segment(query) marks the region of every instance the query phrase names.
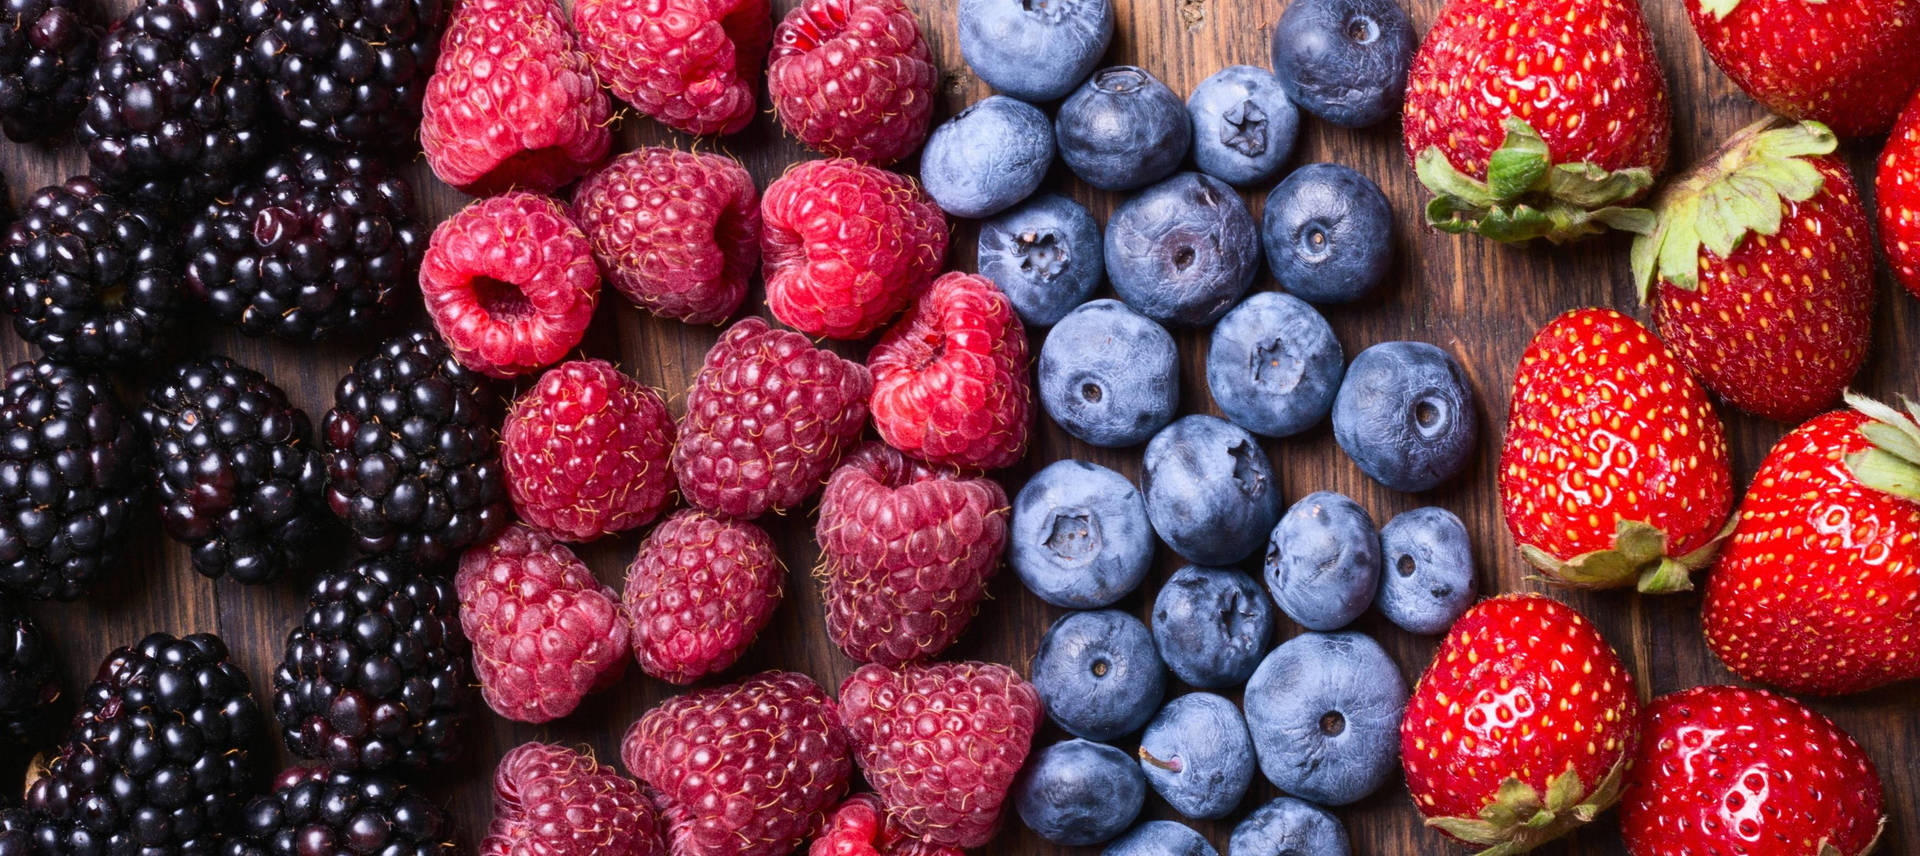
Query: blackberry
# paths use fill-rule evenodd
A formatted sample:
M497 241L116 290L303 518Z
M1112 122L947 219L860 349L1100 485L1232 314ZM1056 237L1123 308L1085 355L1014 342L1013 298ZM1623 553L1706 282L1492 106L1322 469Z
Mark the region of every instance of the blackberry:
M195 570L212 579L227 575L242 583L262 583L300 566L322 546L321 539L331 521L323 502L325 467L306 414L291 404L282 390L259 373L220 355L181 364L152 389L141 415L152 444L162 518L169 535L189 546Z
M94 65L102 30L99 14L90 0L6 0L0 16L0 130L17 143L56 139L70 131L84 101L88 74Z
M134 422L115 397L109 381L86 370L43 360L16 364L8 370L0 397L0 590L33 598L70 600L79 596L106 570L120 563L135 510L145 486L144 446Z
M451 827L445 814L431 801L397 780L363 773L296 767L282 773L272 793L254 798L247 807L226 852L226 856L296 856L344 854L378 854L382 856L451 856L460 851L450 839Z
M171 228L152 214L104 190L90 177L78 177L38 190L6 233L4 244L5 281L0 293L20 335L57 360L102 365L121 365L151 361L168 342L181 312L182 279Z
M56 714L61 695L54 645L31 616L17 604L0 600L0 737L12 742L15 748L36 750L57 724Z
M33 829L33 820L31 815L23 806L7 804L0 808L0 856L36 856L32 835Z
M302 623L287 637L283 659L274 672L274 708L287 748L297 755L321 761L333 770L420 769L445 762L457 755L457 734L470 706L469 646L458 621L458 598L451 580L422 573L405 560L389 556L363 559L345 569L324 574L315 581Z
M417 332L392 338L358 362L336 387L335 406L326 414L323 434L328 454L328 502L334 514L348 523L356 547L365 554L396 553L428 567L455 558L462 549L499 531L509 516L495 427L500 403L483 376L462 366L434 333Z
M439 0L246 0L242 21L253 32L252 61L278 114L299 134L322 141L391 148L415 143L426 83L434 69L441 34L448 20L450 4Z
M159 632L111 654L81 698L72 731L28 790L27 807L36 814L34 836L42 854L170 854L193 856L217 854L255 780L253 756L265 725L244 672L229 661L227 649L218 637L202 634L179 638Z

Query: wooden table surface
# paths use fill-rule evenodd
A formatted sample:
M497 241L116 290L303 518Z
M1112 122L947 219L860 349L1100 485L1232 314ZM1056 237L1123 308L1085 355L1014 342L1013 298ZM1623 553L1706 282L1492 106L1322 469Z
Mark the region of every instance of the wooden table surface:
M1403 495L1373 484L1338 450L1326 425L1268 446L1289 502L1317 489L1346 492L1382 521L1410 507L1434 503L1459 513L1475 535L1483 592L1535 589L1499 517L1493 473L1513 368L1531 333L1563 310L1597 304L1633 310L1624 239L1612 236L1565 248L1512 248L1436 233L1419 226L1419 192L1401 148L1397 121L1365 131L1344 131L1305 117L1295 163L1336 160L1377 180L1395 205L1398 264L1377 297L1326 313L1349 356L1376 342L1409 338L1435 343L1460 359L1479 394L1484 441L1468 474L1430 495ZM61 642L70 691L87 678L107 651L155 630L220 633L262 691L304 599L298 581L260 588L207 580L190 571L185 550L149 526L139 533L129 561L86 602L34 607ZM1284 3L1276 0L1119 0L1119 29L1107 60L1144 66L1181 94L1229 63L1267 65L1271 27ZM671 690L634 669L614 690L590 697L572 717L546 726L512 725L479 708L470 723L464 760L425 777L457 818L463 843L476 844L488 820L492 763L513 744L536 739L590 745L611 761L627 725ZM1624 656L1646 694L1733 679L1705 649L1698 625L1698 596L1645 598L1629 593L1585 594L1557 593L1592 618ZM1646 8L1673 95L1676 166L1690 163L1763 112L1708 62L1676 0L1657 0ZM1912 714L1920 689L1909 686L1814 705L1860 739L1884 773L1892 821L1880 853L1920 851L1920 724ZM816 558L810 509L769 522L791 574L787 599L735 675L772 667L800 669L832 688L855 667L828 642L812 568ZM667 395L675 412L718 329L655 320L608 291L582 351L612 360ZM309 347L250 340L217 326L196 323L178 344L180 352L222 351L269 374L319 421L336 379L375 335ZM947 656L1004 661L1024 670L1044 630L1062 611L1042 604L1005 571L969 632ZM1882 272L1874 351L1858 385L1877 395L1920 391L1914 359L1920 308ZM1421 825L1399 781L1341 811L1357 854L1457 853ZM961 62L954 34L954 0L910 0L918 9L942 71L938 121L989 91ZM783 136L765 111L744 135L699 144L743 158L763 187L788 165L813 156ZM76 146L53 149L0 145L0 162L16 199L85 167ZM1031 469L1064 456L1091 460L1139 477L1139 449L1095 450L1042 423L1026 463L1001 474L1011 496ZM1726 412L1738 478L1743 486L1785 426ZM1406 634L1371 612L1355 626L1382 641L1412 682L1431 656L1436 640ZM1181 331L1183 411L1217 413L1205 391L1202 334ZM630 533L579 550L602 578L617 587L639 539ZM1580 836L1537 851L1554 856L1624 853L1609 814ZM423 205L437 222L466 201L416 163L413 172ZM647 144L695 145L631 115L620 124L617 151ZM1116 198L1078 186L1058 164L1046 185L1086 203L1103 220ZM990 854L1068 854L1040 842L1014 820ZM1162 548L1149 584L1119 605L1145 618L1153 590L1180 562ZM949 266L972 269L975 228L955 221ZM1847 153L1867 194L1878 140L1848 145ZM1443 0L1405 0L1422 33L1436 17ZM10 363L30 356L9 326L0 336L0 353ZM407 283L392 331L419 317L418 301ZM1276 793L1259 781L1234 820ZM1202 826L1224 854L1231 822ZM1172 817L1167 806L1150 796L1146 816ZM1298 631L1282 617L1280 639ZM777 16L798 0L775 0ZM865 344L840 346L857 359ZM1063 737L1049 726L1040 742ZM758 287L747 305L760 312ZM129 396L145 387L129 378Z

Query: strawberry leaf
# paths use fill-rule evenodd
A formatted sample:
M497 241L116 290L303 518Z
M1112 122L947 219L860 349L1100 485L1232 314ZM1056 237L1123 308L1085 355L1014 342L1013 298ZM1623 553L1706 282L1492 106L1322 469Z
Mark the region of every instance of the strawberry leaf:
M1454 167L1439 146L1429 147L1414 158L1417 176L1433 195L1425 210L1427 225L1453 234L1474 233L1499 241L1512 243L1542 238L1557 243L1613 229L1645 234L1655 225L1652 211L1618 205L1643 194L1655 182L1652 170L1642 167L1610 172L1593 163L1554 164L1544 139L1526 122L1511 117L1504 122L1506 133L1501 146L1489 156L1486 181L1477 180Z
M1621 520L1617 522L1613 548L1586 553L1564 561L1531 544L1520 545L1523 557L1550 580L1573 588L1600 589L1635 585L1640 592L1651 594L1675 593L1692 589L1691 574L1711 562L1721 542L1731 531L1730 524L1706 545L1683 556L1667 556L1668 537L1664 531L1646 522Z
M1846 403L1869 419L1859 427L1860 434L1871 444L1870 448L1847 455L1844 463L1856 480L1871 489L1912 500L1920 500L1920 405L1903 398L1902 402L1905 412L1863 395L1848 390L1845 396Z

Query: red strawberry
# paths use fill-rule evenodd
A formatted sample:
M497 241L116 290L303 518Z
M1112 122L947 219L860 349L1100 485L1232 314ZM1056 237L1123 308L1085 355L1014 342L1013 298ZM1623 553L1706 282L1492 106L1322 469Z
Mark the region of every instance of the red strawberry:
M884 334L867 357L874 381L871 406L875 427L883 440L902 451L937 464L971 468L1000 468L1020 460L1026 448L1030 425L1031 395L1026 334L1009 300L990 280L973 274L949 273L936 280L901 320Z
M1718 686L1695 688L1654 700L1643 718L1644 732L1620 807L1622 833L1631 856L1689 856L1693 854L1738 854L1742 856L1860 856L1872 850L1886 819L1882 806L1882 783L1877 770L1860 746L1834 723L1795 700L1761 690Z
M1744 130L1688 176L1669 185L1656 204L1657 226L1633 244L1633 272L1643 298L1652 301L1657 328L1689 369L1734 406L1767 418L1794 423L1834 404L1867 355L1874 303L1873 256L1868 218L1844 161L1832 154L1838 141L1826 127L1811 122L1783 127L1770 118Z
M1889 137L1879 165L1876 188L1882 244L1895 278L1913 295L1920 298L1920 90L1915 96Z
M1527 851L1584 825L1617 801L1636 743L1640 706L1634 683L1610 645L1584 617L1571 608L1538 594L1517 594L1483 601L1457 620L1413 692L1401 729L1402 761L1411 796L1428 823L1453 838L1480 847L1480 856L1506 856Z
M1667 592L1691 588L1690 572L1708 564L1726 533L1733 488L1725 431L1703 388L1641 324L1611 309L1583 309L1566 313L1538 332L1522 357L1514 382L1511 410L1499 468L1499 484L1507 526L1529 562L1555 580L1576 586L1602 588L1637 584L1642 591Z
M1906 414L1867 398L1849 395L1853 408L1817 416L1779 441L1764 460L1739 511L1734 530L1710 576L1703 605L1703 625L1710 648L1740 677L1797 693L1825 695L1859 692L1920 676L1920 654L1911 643L1920 633L1920 424L1920 408L1908 401Z
M1845 137L1870 136L1886 131L1920 80L1920 0L1687 0L1686 7L1694 29L1715 62L1746 92L1774 112L1793 119L1814 119L1828 124Z
M1649 221L1645 211L1623 208L1649 189L1666 164L1671 121L1665 84L1647 27L1634 0L1449 0L1412 61L1405 107L1404 144L1423 184L1436 196L1426 207L1427 223L1448 233L1475 232L1502 242L1541 237L1558 242L1613 228L1642 231Z

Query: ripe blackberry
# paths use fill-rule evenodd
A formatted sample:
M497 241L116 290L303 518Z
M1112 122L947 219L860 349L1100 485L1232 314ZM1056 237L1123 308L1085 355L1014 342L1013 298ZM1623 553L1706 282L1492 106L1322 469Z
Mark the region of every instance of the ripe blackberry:
M0 810L0 856L36 856L32 835L33 829L33 820L31 815L24 807L12 803L9 795L8 800Z
M85 100L87 77L94 65L102 30L98 12L88 0L6 0L0 15L0 129L14 142L48 141L68 133Z
M451 3L440 0L244 0L243 27L253 34L251 61L273 106L290 127L307 138L329 142L395 148L414 143L426 83L432 72Z
M394 287L414 283L428 234L419 218L411 185L377 158L351 151L336 153L313 147L300 147L270 160L259 175L210 203L194 219L186 237L186 282L193 293L207 302L213 315L252 336L269 335L312 342L341 331L361 328L387 310Z
M337 770L419 769L449 761L458 752L457 734L470 706L469 646L459 625L457 593L451 580L422 573L406 562L393 557L372 557L316 579L302 623L287 637L283 658L274 674L274 709L288 749L299 756L316 759Z
M295 856L299 854L377 854L381 856L452 856L459 850L449 839L451 827L440 807L399 781L361 773L294 767L278 776L272 792L250 800L222 856Z
M355 546L364 553L397 553L429 567L457 556L460 550L497 532L508 520L507 494L494 430L499 401L483 376L462 366L443 342L430 332L417 332L392 338L358 362L336 387L335 406L325 417L324 436L328 458L328 505L353 531Z
M28 613L17 604L0 600L0 741L10 742L16 748L37 749L54 727L61 691L53 642Z
M124 552L130 521L145 485L144 444L130 415L120 405L108 380L87 370L43 360L13 365L8 371L0 395L0 591L40 599L74 600L107 569L117 566Z

